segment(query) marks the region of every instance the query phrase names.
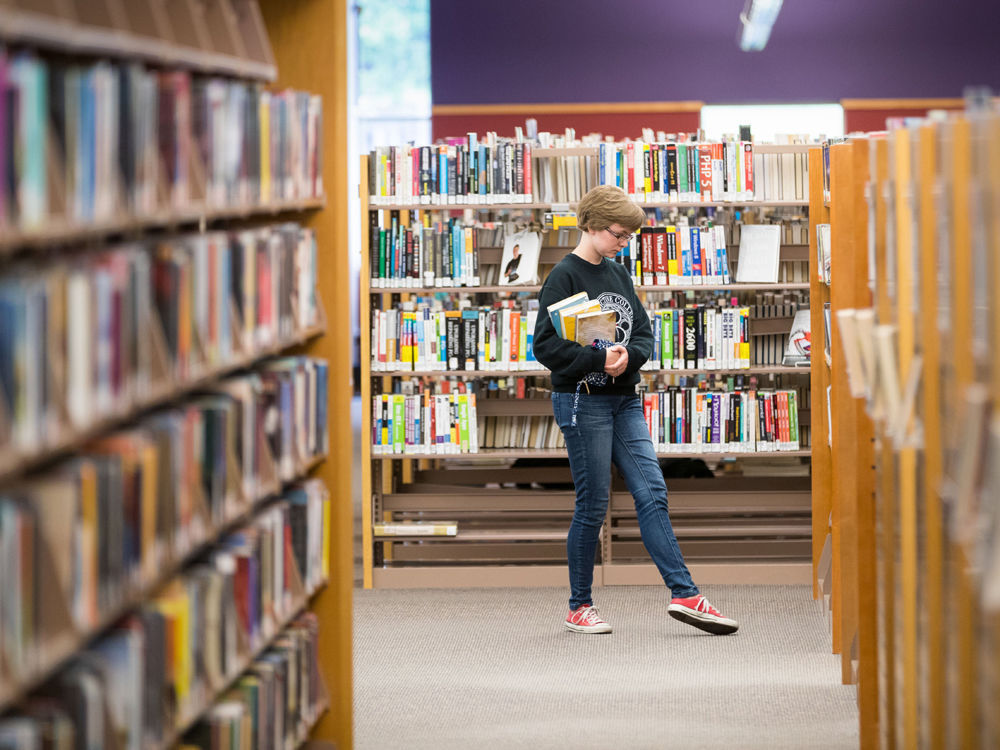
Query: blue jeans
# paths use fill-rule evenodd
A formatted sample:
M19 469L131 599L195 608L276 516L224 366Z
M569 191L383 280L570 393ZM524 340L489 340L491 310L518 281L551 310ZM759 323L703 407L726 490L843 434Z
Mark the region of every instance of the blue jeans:
M570 609L592 603L591 592L596 552L600 530L605 518L609 499L611 462L618 467L634 500L643 544L674 597L690 597L699 593L684 562L668 515L667 490L644 417L641 400L638 395L600 395L580 394L577 410L576 425L572 425L574 394L553 392L552 398L555 417L565 437L576 494L575 509L567 540L567 552L571 592Z

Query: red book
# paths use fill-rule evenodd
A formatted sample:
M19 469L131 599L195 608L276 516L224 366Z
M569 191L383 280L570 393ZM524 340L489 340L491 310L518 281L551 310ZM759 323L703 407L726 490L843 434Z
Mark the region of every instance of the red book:
M753 199L754 182L753 175L753 144L750 142L743 142L742 145L744 152L744 189L747 194L747 199Z
M411 148L411 194L413 203L419 203L420 199L420 162L421 148Z
M646 227L640 230L639 238L640 240L640 253L642 268L642 285L653 285L655 278L655 261L651 233L650 228Z
M667 252L666 227L657 227L653 229L651 240L653 241L655 283L658 285L665 285L668 283L667 274Z
M524 147L524 189L526 198L526 202L531 202L533 193L532 178L532 170L531 145L525 142Z
M653 396L650 394L645 394L643 398L644 416L651 438L652 438L652 426Z
M515 368L519 360L520 348L520 311L512 311L510 315L510 350L509 352L511 365L511 369Z
M635 194L635 162L634 143L628 141L626 151L626 158L627 186L626 191L630 196Z

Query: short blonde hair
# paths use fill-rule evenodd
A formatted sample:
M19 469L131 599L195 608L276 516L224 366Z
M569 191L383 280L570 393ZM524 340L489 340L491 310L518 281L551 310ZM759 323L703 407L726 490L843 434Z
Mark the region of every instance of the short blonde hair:
M577 226L582 230L601 231L616 223L629 232L634 232L645 223L645 213L640 207L630 200L627 194L620 188L607 184L590 189L577 206Z

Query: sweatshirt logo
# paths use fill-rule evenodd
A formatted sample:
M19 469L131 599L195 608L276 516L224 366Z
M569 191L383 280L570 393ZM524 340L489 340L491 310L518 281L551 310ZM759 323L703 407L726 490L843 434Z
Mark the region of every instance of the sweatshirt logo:
M622 295L612 292L604 292L598 298L602 311L611 310L616 313L617 321L616 339L614 343L625 345L629 344L633 322L633 312L628 300Z

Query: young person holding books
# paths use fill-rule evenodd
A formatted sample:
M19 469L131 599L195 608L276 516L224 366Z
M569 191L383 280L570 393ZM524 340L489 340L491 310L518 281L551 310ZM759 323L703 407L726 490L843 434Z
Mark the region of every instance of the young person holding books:
M624 267L612 260L645 220L645 214L620 188L602 185L588 192L578 206L577 219L581 241L550 273L541 289L533 349L535 358L551 370L553 411L565 438L576 494L575 509L566 544L571 592L565 627L582 633L609 633L612 628L596 613L591 596L596 550L609 499L611 463L619 468L634 499L642 540L673 596L667 610L671 616L713 634L736 632L739 623L720 614L698 591L685 564L668 516L667 490L644 417L641 399L636 392L641 367L652 354L653 339L650 322ZM599 341L587 346L560 337L547 311L550 306L581 292L616 313L617 325L613 340Z

